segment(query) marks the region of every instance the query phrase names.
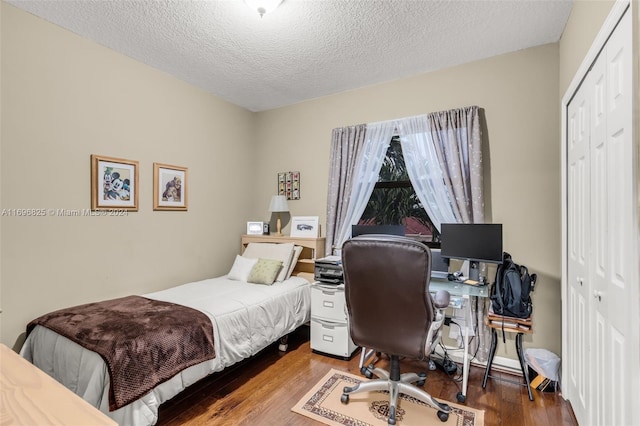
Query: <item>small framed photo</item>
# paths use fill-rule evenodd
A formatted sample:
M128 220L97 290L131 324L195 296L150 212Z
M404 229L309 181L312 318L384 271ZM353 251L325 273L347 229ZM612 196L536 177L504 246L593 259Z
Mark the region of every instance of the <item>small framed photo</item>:
M119 209L138 212L138 162L136 161L91 154L91 210Z
M186 211L188 207L187 200L188 191L187 168L165 164L158 163L154 163L154 201L153 210L171 210Z
M262 235L263 233L264 227L264 223L262 222L247 222L247 232L246 230L247 235Z
M291 228L290 237L305 237L314 238L319 236L319 216L293 216L291 222Z

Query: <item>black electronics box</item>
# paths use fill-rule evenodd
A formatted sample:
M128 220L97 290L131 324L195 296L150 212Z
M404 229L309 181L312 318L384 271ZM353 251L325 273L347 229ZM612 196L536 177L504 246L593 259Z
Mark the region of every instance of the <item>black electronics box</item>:
M339 285L344 283L342 264L340 259L333 256L315 260L314 273L314 280L323 283Z

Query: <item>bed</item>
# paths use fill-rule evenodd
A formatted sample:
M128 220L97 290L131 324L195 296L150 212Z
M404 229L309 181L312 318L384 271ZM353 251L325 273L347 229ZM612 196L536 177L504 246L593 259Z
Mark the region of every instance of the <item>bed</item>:
M159 406L198 380L254 355L310 320L310 277L307 272L318 248L319 239L296 239L295 243L281 237L277 239L265 237L260 239L243 238L243 256L237 256L228 275L194 282L141 296L157 303L168 302L196 310L210 319L213 329L215 357L187 368L159 384L141 397L115 410L110 410L110 373L103 357L44 326L38 325L33 326L21 351L21 355L119 423L129 425L152 425L157 423ZM286 257L290 246L289 265L283 262L275 281L270 285L255 283L257 266L265 261Z

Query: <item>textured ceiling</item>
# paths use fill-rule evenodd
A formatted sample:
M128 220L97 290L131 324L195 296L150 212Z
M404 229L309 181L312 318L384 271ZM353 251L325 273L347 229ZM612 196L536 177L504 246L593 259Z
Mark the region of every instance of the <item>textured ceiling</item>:
M81 0L55 0L41 1L7 0L8 3L199 87L228 101L254 111L262 111L348 90L423 73L559 40L572 7L572 0L503 0L497 1L413 0L285 0L276 11L261 18L240 0L195 1L185 0Z

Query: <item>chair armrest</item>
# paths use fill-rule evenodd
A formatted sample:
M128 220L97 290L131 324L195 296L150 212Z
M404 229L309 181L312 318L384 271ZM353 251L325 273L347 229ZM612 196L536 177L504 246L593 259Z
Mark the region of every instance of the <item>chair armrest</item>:
M443 309L447 307L448 307L450 300L451 296L449 292L445 290L438 290L433 298L435 307L439 309Z

